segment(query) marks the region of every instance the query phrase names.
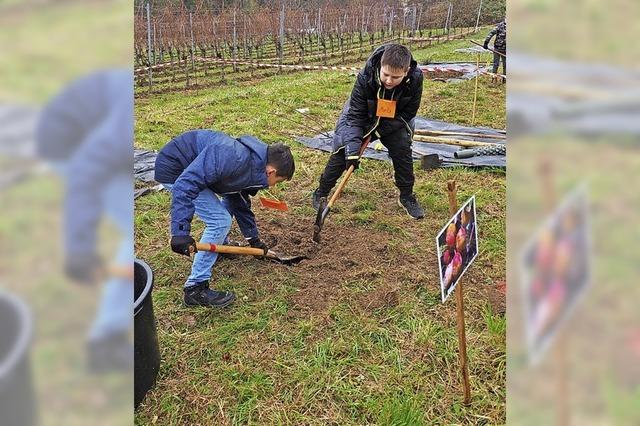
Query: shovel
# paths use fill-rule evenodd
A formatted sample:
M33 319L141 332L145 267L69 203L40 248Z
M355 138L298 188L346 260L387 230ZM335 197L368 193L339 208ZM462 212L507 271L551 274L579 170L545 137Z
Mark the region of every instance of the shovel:
M200 251L205 251L228 254L248 255L260 257L264 257L275 262L287 265L297 264L298 263L306 258L306 256L280 256L270 250L265 254L263 249L251 247L244 247L221 245L206 243L196 243L196 248Z
M338 186L333 195L327 203L326 197L321 199L317 212L314 227L313 236L312 238L315 243L320 243L320 234L322 230L324 222L334 204L341 194L348 181L355 169L355 168L352 164L347 171L344 177ZM360 149L359 157L361 157L370 141L372 137L368 136L364 141Z

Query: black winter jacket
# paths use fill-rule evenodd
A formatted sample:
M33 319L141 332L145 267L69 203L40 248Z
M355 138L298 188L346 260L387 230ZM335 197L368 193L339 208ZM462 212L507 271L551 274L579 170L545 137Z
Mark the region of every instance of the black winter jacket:
M376 49L367 61L364 67L359 73L349 98L346 102L337 123L332 146L335 152L345 147L346 151L345 156L358 154L363 139L377 129L380 135L389 134L404 128L409 133L413 133L413 121L420 105L423 86L423 74L416 61L412 59L408 73L404 80L395 88L387 91L380 82L379 76L381 64L381 57L387 45L383 45ZM392 99L397 101L395 118L380 118L376 117L378 95L385 99Z
M485 44L488 44L491 38L495 35L494 48L497 52L506 53L506 22L503 21L498 24L493 30L491 30L485 40Z

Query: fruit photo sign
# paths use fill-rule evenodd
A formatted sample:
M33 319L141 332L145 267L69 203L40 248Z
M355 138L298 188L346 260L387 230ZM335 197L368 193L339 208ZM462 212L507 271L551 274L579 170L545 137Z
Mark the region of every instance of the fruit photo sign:
M444 303L455 288L460 278L478 254L477 226L476 219L475 196L472 196L456 213L443 228L436 238L436 243L438 251L438 257L442 302Z
M520 267L525 319L524 324L530 363L536 363L549 347L562 324L567 320L590 281L590 245L586 189L579 188L566 197L562 203L547 219L522 250Z

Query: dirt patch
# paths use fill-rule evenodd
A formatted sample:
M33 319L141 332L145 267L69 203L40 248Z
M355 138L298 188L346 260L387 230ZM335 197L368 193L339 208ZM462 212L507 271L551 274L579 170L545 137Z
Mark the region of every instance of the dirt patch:
M304 256L310 258L314 258L322 246L313 242L311 238L313 222L306 222L302 223L280 219L272 219L261 225L261 231L262 237L272 248L278 255L285 256Z
M396 287L388 286L384 286L363 294L358 297L359 305L366 311L374 311L383 308L391 308L397 306L399 303L399 289Z
M396 252L389 247L388 242L389 237L380 232L372 233L360 227L350 227L327 222L323 230L321 243L312 242L313 226L314 217L299 221L280 218L265 221L259 226L265 239L277 239L277 244L273 249L280 255L303 255L308 258L294 267L299 280L299 286L291 297L293 315L301 314L308 315L313 313L322 316L337 302L345 300L350 301L359 283L375 281L388 282L396 282L397 269L392 268L391 263L398 264ZM370 311L385 306L395 306L398 302L398 290L391 291L389 286L385 286L357 299L358 305Z
M505 314L506 310L506 281L502 280L495 283L488 288L487 297L491 305L493 312L499 314Z
M393 308L401 303L402 299L426 291L431 295L428 300L439 299L440 290L433 232L441 227L442 218L437 215L428 215L424 220L416 221L403 214L397 206L395 193L381 191L376 203L375 218L371 224L357 223L351 213L359 199L348 194L340 200L341 206L327 218L322 233L322 243L312 242L314 215L302 216L262 209L257 217L261 237L280 256L306 256L306 259L295 265L288 266L267 262L261 275L270 279L256 279L256 293L275 291L281 281L295 277L295 287L287 297L289 309L287 315L292 318L313 318L320 320L327 318L333 306L345 304L364 312ZM483 302L490 299L495 312L504 312L506 306L503 294L471 281L466 289L472 299ZM236 266L253 260L240 259L224 265L224 272L231 272ZM286 199L292 205L303 205L309 202L308 196ZM492 268L482 268L484 273L492 272ZM374 226L381 220L385 226ZM481 273L477 267L474 272Z
M330 307L334 304L338 297L333 285L324 283L319 283L299 288L291 298L294 307L290 314L291 317L297 317L301 314L305 315L312 314L321 315L327 312Z
M428 70L423 70L424 77L428 79L437 80L441 80L443 81L448 79L457 78L462 78L465 72L453 70L433 69Z

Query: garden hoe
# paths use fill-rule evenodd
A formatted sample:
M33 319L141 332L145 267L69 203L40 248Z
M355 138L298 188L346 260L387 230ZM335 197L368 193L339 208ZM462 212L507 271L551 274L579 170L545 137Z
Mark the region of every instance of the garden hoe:
M345 175L332 196L329 201L324 196L321 200L318 208L314 225L313 237L312 238L314 242L319 243L321 239L320 236L325 220L334 204L341 194L348 181L355 169L354 165L350 166ZM370 141L371 137L370 136L366 138L361 147L359 155L361 157Z
M226 254L249 255L259 257L263 257L272 261L286 265L291 265L296 264L305 259L305 256L281 256L270 250L265 254L263 249L251 247L244 247L224 245L220 245L209 243L196 243L197 250L202 251L216 252L217 253Z

